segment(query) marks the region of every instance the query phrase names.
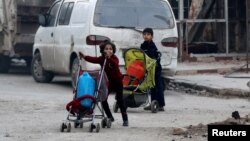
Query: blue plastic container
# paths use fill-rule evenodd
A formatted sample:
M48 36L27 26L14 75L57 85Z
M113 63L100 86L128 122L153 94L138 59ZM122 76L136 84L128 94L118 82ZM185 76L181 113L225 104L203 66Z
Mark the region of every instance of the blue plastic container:
M76 97L78 98L87 94L90 95L94 96L95 90L95 80L90 76L88 72L85 72L81 75L80 76L78 82L77 92L77 96ZM90 99L85 99L81 101L81 105L84 107L88 108L91 107L92 103L92 100Z

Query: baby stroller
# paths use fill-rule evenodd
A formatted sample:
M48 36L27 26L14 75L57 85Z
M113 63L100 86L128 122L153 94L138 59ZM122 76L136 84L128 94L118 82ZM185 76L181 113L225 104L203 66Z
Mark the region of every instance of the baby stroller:
M103 106L99 106L100 102L106 100L108 95L108 80L106 75L104 71L104 67L103 66L101 70L93 71L85 71L81 69L81 61L80 59L79 64L78 71L76 79L76 87L74 91L74 96L72 101L67 104L66 108L68 112L68 114L66 120L61 124L61 128L60 129L62 133L66 129L67 133L71 131L71 122L73 122L75 128L79 128L77 127L83 128L83 124L86 122L91 122L89 125L89 132L93 132L94 128L96 132L100 132L100 123L95 124L95 119L101 119L101 124L102 128L106 128L104 127L110 128L111 126L111 120L104 116L104 111L102 107ZM94 91L92 94L88 93L82 93L82 86L84 86L87 88L85 90L93 86L95 90L91 90L89 91ZM95 114L95 110L96 106L100 110L101 114L99 115ZM105 66L106 62L106 59L104 62L104 66ZM93 84L92 86L90 85Z
M155 85L155 73L156 61L158 61L147 56L143 50L134 48L132 48L127 50L124 54L125 67L126 73L123 78L123 87L124 102L126 106L132 108L143 107L149 104L149 96L151 92L150 89L154 87ZM150 106L151 104L151 111L154 113L158 112L159 105L157 100L152 100ZM118 111L118 107L116 102L113 106L113 111L116 112ZM161 56L160 54L159 57Z

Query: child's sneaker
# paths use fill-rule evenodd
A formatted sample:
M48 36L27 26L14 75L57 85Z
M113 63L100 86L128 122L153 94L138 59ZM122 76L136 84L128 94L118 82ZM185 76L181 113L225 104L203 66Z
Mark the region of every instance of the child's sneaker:
M164 107L160 107L159 106L158 111L165 111Z
M109 118L111 122L114 122L114 117L113 116Z
M144 107L144 110L151 110L151 105Z
M128 126L128 120L124 120L126 121L123 121L123 126Z
M127 113L122 113L123 125L124 126L128 126L128 118Z

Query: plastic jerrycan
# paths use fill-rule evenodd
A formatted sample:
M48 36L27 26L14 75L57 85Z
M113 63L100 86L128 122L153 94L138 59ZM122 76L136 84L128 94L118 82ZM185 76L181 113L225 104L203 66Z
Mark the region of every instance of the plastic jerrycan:
M77 92L77 98L88 94L89 95L90 95L94 96L95 90L95 80L90 76L88 72L85 72L81 75L80 75L78 83ZM81 105L84 107L88 108L91 107L92 101L91 99L85 99L81 101Z
M143 66L144 66L143 62L140 60L136 60L134 61L130 64L128 65L126 74L130 75L128 76L133 76L137 78L139 80L141 80L142 79L144 75L144 71L145 71ZM128 84L130 80L130 78L126 76L125 76L123 80L123 84L126 85L138 85L139 82L137 81L133 81L132 84Z

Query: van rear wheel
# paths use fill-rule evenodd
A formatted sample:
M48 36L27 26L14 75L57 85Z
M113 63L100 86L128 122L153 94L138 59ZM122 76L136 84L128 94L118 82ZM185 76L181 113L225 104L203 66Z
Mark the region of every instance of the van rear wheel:
M32 60L31 65L31 72L33 77L35 81L43 83L48 83L52 81L54 77L54 74L51 72L45 71L42 66L42 62L41 57L39 53L35 54Z

